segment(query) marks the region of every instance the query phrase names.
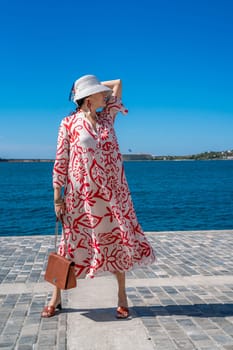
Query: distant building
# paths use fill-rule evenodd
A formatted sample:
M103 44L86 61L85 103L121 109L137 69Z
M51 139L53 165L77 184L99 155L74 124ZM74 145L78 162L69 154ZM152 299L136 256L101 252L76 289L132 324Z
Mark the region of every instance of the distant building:
M122 157L123 155L123 160L126 161L137 161L148 160L152 160L155 158L150 154L139 154L141 153L137 154L132 153L128 154L123 154Z

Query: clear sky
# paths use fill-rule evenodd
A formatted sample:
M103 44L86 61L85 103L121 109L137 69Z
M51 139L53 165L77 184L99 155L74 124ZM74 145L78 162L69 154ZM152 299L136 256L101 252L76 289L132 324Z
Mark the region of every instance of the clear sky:
M119 114L116 123L116 129L122 153L127 153L129 149L136 153L150 153L156 155L179 155L203 152L233 149L233 0L146 0L139 2L123 0L116 1L44 0L37 1L27 0L0 0L0 46L1 50L0 67L0 158L54 158L55 154L58 129L61 119L76 107L68 99L69 91L74 80L85 74L95 74L101 80L121 78L123 83L123 102L129 110L127 118Z

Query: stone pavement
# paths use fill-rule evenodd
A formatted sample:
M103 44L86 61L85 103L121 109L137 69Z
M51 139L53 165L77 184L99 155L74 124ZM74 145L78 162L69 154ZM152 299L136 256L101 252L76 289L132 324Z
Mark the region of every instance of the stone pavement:
M50 297L52 289L43 279L48 253L53 250L53 236L0 237L0 349L37 350L117 350L123 348L130 350L158 350L187 349L213 350L218 349L233 350L233 231L190 231L188 232L151 232L146 233L156 252L157 264L132 271L127 274L127 291L132 314L130 320L116 320L114 316L116 300L116 282L112 276L108 275L90 280L79 280L77 289L63 292L63 311L50 319L41 319L40 312Z

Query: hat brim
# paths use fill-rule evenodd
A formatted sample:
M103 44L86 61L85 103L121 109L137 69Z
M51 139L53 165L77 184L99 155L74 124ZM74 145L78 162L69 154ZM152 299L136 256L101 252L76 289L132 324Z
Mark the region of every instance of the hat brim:
M112 90L106 86L104 85L98 84L98 85L84 89L80 92L78 92L74 95L73 100L75 102L81 99L86 97L97 93L104 92L108 93L110 95L112 94Z

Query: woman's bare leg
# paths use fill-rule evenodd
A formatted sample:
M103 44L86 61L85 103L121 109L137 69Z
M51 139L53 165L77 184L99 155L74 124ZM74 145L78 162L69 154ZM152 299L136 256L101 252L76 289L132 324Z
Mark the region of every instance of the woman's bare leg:
M127 297L125 287L126 282L125 273L119 272L118 271L114 273L117 279L118 285L118 306L127 307L128 307Z
M49 303L49 306L52 306L56 307L57 305L61 303L61 290L59 288L55 287L54 288L53 292L52 297Z

